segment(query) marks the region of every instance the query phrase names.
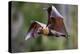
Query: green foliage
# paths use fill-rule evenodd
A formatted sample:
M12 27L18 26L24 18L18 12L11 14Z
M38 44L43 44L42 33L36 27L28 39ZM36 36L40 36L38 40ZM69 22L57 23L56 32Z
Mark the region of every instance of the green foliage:
M77 29L77 16L76 18L77 14L77 7L73 6L72 9L71 13L70 13L72 17L72 27L70 35L70 39L69 39L67 44L66 43L66 39L63 37L61 37L57 38L59 37L55 37L51 36L49 37L42 35L40 35L40 36L36 38L32 38L32 39L26 41L25 39L24 41L25 35L20 33L19 34L15 40L13 41L15 42L12 41L14 47L11 48L13 48L13 52L19 52L30 51L34 51L49 50L59 50L66 49L66 47L71 48L77 48L77 32L78 34ZM43 9L45 6L48 7L48 4L44 4L46 5L42 4L32 3L18 2L13 2L13 4L15 7L13 8L15 8L20 11L21 11L22 15L23 13L24 19L23 17L24 20L22 29L24 34L26 32L27 32L29 27L31 23L31 21L39 21L43 23L47 24L47 19L48 21L47 17L47 13L45 13L45 11ZM68 44L68 46L66 45ZM17 51L18 50L20 51Z

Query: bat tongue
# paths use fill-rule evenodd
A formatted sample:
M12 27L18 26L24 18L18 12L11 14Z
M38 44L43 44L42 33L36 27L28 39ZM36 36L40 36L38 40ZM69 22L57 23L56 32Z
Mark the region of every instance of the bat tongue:
M52 9L50 17L57 17L64 18L53 5L52 8Z

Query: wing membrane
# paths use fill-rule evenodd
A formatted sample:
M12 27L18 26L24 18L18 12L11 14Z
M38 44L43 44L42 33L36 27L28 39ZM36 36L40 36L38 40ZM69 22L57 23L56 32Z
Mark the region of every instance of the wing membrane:
M46 25L37 21L35 21L33 22L32 23L27 33L25 40L26 40L32 37L35 37L39 34L37 33L41 31L38 29L41 28L45 26L46 26ZM38 30L39 30L39 31L38 31Z

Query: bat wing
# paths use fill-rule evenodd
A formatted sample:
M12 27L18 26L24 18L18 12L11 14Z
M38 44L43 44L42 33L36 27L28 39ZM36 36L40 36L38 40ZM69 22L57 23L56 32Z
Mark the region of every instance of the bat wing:
M57 31L59 33L65 34L66 35L67 34L63 20L64 17L60 15L60 14L55 7L52 6L51 9L52 7L51 12L49 9L48 12L49 12L48 15L48 21L47 25L49 29ZM50 7L49 6L49 8L50 8Z
M53 30L57 30L56 31L64 33L65 31L64 32L65 28L64 29L65 26L63 20L64 19L59 18L55 18L53 17L49 19L48 22L47 26L51 29Z
M26 40L32 37L36 37L40 31L39 29L43 29L41 28L45 25L46 27L46 25L37 21L36 21L32 22L32 23L27 33L25 40Z

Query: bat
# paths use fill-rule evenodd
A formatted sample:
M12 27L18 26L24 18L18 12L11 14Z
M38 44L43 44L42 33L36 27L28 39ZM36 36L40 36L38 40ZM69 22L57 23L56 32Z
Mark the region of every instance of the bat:
M30 27L29 28L28 32L27 32L25 40L27 40L31 38L31 37L35 37L41 34L48 36L51 36L49 35L58 37L61 36L66 37L67 32L66 31L65 26L63 20L64 17L60 14L54 6L51 6L47 8L48 16L48 23L46 24L36 21L32 22Z

